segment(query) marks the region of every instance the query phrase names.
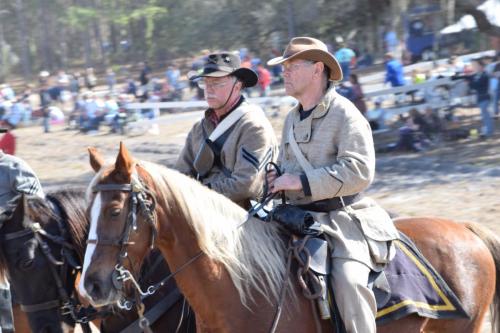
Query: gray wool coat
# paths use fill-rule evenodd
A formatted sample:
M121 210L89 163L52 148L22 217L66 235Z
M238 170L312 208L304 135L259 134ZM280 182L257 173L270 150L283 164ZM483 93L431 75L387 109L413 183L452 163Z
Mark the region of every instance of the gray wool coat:
M276 160L278 148L277 140L272 126L261 108L252 104L252 111L246 113L238 121L222 147L220 159L225 168L229 171L229 175L225 174L218 165L214 165L206 177L201 180L206 185L244 207L248 207L249 200L259 198L263 193L265 166L267 162ZM207 118L207 113L205 117L195 124L188 134L185 145L180 154L175 166L177 170L187 175L196 176L196 172L193 165L196 155L204 141L203 128L208 136L215 130L214 125ZM242 106L248 102L243 102Z
M356 194L368 188L375 175L375 155L372 135L368 122L351 102L337 93L332 86L308 118L300 120L299 105L293 108L287 116L284 125L278 161L282 171L295 175L305 174L310 188L310 195L306 195L303 191L286 191L287 201L293 204L305 204L320 200ZM345 208L325 213L310 212L322 223L323 230L328 234L333 250L333 257L357 260L376 270L381 269L395 254L391 241L398 238L398 233L388 213L367 196ZM304 156L312 166L312 170L303 170L290 146L288 132L292 127L295 140Z
M15 156L3 153L0 149L0 214L4 214L8 202L21 193L32 195L36 195L42 198L45 196L40 183L34 172L26 162Z

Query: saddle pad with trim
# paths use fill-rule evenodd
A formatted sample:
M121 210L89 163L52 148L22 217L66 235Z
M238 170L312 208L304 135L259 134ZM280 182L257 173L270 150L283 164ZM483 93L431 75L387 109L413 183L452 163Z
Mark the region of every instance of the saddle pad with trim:
M400 240L394 242L397 249L395 258L390 262L385 270L385 274L391 290L391 294L389 299L378 311L376 316L377 324L383 324L393 320L399 319L410 314L416 313L420 316L436 319L470 318L463 308L458 298L439 274L424 257L417 248L415 244L406 236L400 232Z

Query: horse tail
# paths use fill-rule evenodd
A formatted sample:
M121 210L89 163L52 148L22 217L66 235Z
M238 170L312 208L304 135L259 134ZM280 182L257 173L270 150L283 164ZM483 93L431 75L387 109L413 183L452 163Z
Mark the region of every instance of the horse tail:
M496 284L494 297L493 301L491 305L491 319L492 327L494 332L500 332L500 240L494 233L482 226L477 223L466 223L465 227L478 236L486 245L494 259L496 275Z

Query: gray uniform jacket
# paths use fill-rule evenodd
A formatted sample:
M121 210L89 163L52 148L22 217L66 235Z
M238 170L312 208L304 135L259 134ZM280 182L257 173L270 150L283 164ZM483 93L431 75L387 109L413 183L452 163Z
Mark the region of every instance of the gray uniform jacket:
M264 113L259 107L255 106L255 110L245 113L237 122L234 128L227 138L222 148L220 159L222 164L230 174L225 173L218 165L214 165L208 174L202 179L203 183L237 203L243 206L248 206L248 200L259 198L262 193L264 182L264 171L266 163L276 159L278 146L274 131L269 121ZM206 112L205 117L195 124L188 134L185 145L178 158L175 168L184 174L196 176L193 163L197 153L205 140L203 132L203 127L208 136L215 130L215 126L208 120Z
M46 197L45 196L40 183L34 172L26 162L15 156L3 153L0 149L0 214L4 213L7 203L19 194L23 193L31 195L36 195L42 198Z
M368 122L350 101L337 93L332 86L308 118L300 120L299 105L292 109L285 120L278 162L283 172L299 175L305 174L309 188L305 191L286 191L287 200L293 204L307 204L315 201L360 193L368 187L374 178L375 170L375 155L372 135ZM326 233L331 236L334 257L351 259L359 261L374 269L388 262L394 255L393 248L387 242L398 238L398 234L389 215L370 198L366 197L345 208L325 213L312 213L322 224ZM304 171L298 162L290 146L287 133L293 125L295 140L304 156L312 166L314 170Z

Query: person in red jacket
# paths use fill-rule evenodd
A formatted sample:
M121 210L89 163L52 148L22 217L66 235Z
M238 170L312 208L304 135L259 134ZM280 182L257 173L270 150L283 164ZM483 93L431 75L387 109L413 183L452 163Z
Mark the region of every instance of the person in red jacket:
M256 58L252 60L252 66L257 73L259 78L258 83L259 92L261 97L263 97L268 96L270 88L271 80L272 80L271 75L271 74L268 69L267 69L263 66L261 60L258 58Z
M2 123L0 123L0 134L5 133L1 136L0 141L0 150L7 154L14 155L15 155L16 142L16 138L15 137L11 132L10 130L14 128L7 122L5 121Z

